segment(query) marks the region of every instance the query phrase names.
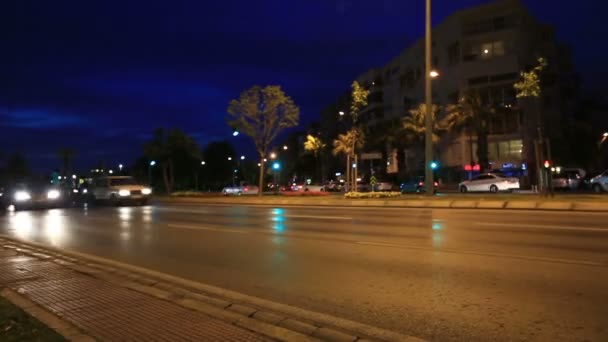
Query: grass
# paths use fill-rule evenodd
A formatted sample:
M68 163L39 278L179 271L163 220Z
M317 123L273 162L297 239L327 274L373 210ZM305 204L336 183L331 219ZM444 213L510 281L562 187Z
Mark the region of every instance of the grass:
M0 296L0 341L6 342L29 341L52 342L67 341L63 337L34 318L28 315L28 314L5 299Z

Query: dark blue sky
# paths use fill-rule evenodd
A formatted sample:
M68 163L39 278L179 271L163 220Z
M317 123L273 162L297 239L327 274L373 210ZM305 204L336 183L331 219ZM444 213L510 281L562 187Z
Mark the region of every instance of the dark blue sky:
M203 1L199 0L93 1L44 1L12 0L0 12L0 19L8 30L7 40L2 40L0 58L0 152L5 156L15 151L22 151L38 171L59 166L55 151L64 146L71 147L79 153L75 163L84 168L103 158L110 164L128 163L141 153L142 144L156 127L180 127L202 143L231 137L224 120L228 101L253 84L280 84L301 108L303 125L316 119L321 109L346 90L354 77L371 67L383 64L423 34L424 0L269 0L251 1L239 0ZM572 44L577 65L587 83L597 84L608 76L605 20L606 6L595 0L569 1L566 8L551 0L523 0L536 17L556 26L558 38ZM434 0L434 22L438 22L454 11L487 2L483 0ZM240 150L251 151L245 146L246 138L239 138L238 143Z

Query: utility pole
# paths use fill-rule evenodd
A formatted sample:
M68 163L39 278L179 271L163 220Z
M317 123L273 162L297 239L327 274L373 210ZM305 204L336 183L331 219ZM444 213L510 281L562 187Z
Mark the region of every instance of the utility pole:
M432 67L431 44L432 40L431 33L431 0L426 0L426 23L425 46L425 95L426 105L425 128L425 186L427 195L432 196L434 192L434 179L433 171L431 167L431 163L433 159L433 130L432 132L433 122L431 76Z

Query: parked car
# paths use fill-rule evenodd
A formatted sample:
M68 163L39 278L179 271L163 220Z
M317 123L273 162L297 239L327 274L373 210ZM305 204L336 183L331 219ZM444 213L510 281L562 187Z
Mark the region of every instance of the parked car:
M420 193L425 192L425 177L421 176L413 179L409 181L402 183L400 186L401 193ZM438 182L434 181L434 192L437 192Z
M326 189L325 185L311 184L292 184L291 189L291 191L305 191L305 192L309 191L314 192L319 192L326 191Z
M227 186L223 188L222 193L224 196L235 195L254 195L259 194L259 187L254 185L250 185L246 183L243 183L240 185Z
M590 179L590 185L592 190L597 193L606 192L608 192L608 169L601 174Z
M94 179L91 189L87 188L87 193L92 193L91 200L97 202L104 201L116 205L121 205L125 203L138 203L142 205L147 204L148 199L152 192L150 188L140 184L130 176L107 176Z
M67 197L60 187L51 184L44 181L29 181L25 182L21 182L10 185L3 191L0 200L3 209L10 208L16 210L38 208L53 208L66 206L67 201Z
M329 181L325 186L325 190L329 192L341 192L344 190L344 186L343 183L333 181Z
M376 191L392 191L394 187L393 183L389 182L382 181L373 186L373 190Z
M500 174L492 173L485 173L473 178L473 179L464 181L459 184L459 191L463 193L470 192L487 192L496 193L500 191L510 191L521 188L520 187L519 179L512 177L506 177Z
M552 185L554 189L569 190L578 190L582 185L582 179L577 175L573 173L567 172L557 173L552 175Z

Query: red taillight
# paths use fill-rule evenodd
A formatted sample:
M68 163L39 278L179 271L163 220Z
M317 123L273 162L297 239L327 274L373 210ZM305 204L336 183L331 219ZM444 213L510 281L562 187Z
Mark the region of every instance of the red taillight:
M434 182L434 186L438 186L438 182Z
M244 189L245 192L249 191L249 189L250 188L246 187Z
M418 184L419 186L423 186L424 184L424 182L419 182Z

